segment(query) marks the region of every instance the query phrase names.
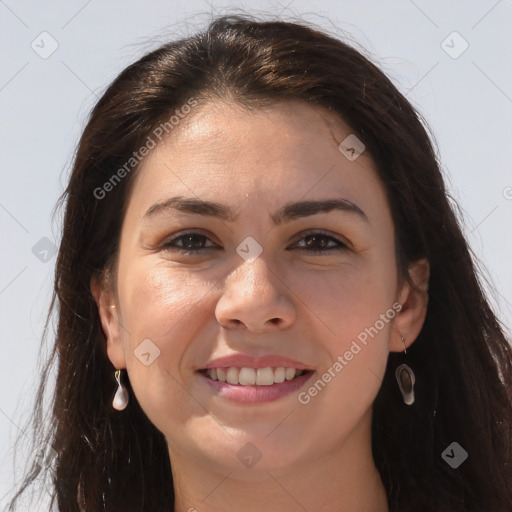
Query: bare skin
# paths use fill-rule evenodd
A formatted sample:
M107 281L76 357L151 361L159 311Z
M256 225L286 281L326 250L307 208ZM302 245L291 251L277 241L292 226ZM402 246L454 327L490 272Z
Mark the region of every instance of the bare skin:
M262 512L335 511L388 512L385 489L373 460L371 448L371 407L380 387L390 351L403 351L419 334L426 316L427 296L399 283L396 266L393 222L384 189L368 151L350 162L337 147L352 131L330 111L298 102L284 102L250 113L235 105L217 102L201 106L147 156L137 176L122 227L116 290L106 282L91 283L107 340L107 354L115 368L126 368L136 397L148 417L167 439L173 472L177 512ZM314 369L304 387L268 403L239 403L218 394L197 370L218 357L241 352L255 357L272 354L289 357ZM333 199L347 199L365 214L335 210L273 223L271 215L288 202ZM175 196L222 203L238 218L231 220L161 208L146 216L149 208ZM402 307L350 360L344 356L364 329L374 325L396 302ZM146 338L160 350L159 356L147 367L133 352ZM331 367L331 378L325 387L304 404L297 398ZM429 272L428 261L422 260L409 267L412 278L426 290ZM245 260L236 250L250 236L263 250L254 260ZM237 456L244 446L262 457L250 468ZM347 364L333 376L332 366L340 355ZM201 249L198 254L184 254L179 247ZM197 234L191 241L176 238L191 231ZM307 247L319 249L326 246L332 249L314 253Z

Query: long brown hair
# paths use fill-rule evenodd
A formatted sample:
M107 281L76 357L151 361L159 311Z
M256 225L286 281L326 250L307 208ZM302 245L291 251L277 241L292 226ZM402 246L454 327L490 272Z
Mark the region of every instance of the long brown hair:
M97 192L146 140L153 130L194 96L199 102L228 97L246 107L255 108L288 98L326 107L343 118L363 142L376 163L387 193L396 229L396 249L399 273L407 279L407 265L425 256L430 263L429 306L423 329L406 356L416 375L416 402L404 407L393 373L405 356L391 352L384 380L374 404L372 442L375 462L385 485L391 511L512 511L511 427L512 423L512 352L503 327L485 297L473 255L463 235L445 186L436 152L424 120L384 74L360 52L333 35L305 23L258 21L248 15L216 17L204 32L162 45L125 69L108 88L93 109L78 146L69 183L60 201L65 207L63 231L56 267L54 293L51 308L58 316L56 341L43 371L33 419L35 446L51 447L56 456L47 470L52 477L52 496L61 511L161 512L173 510L174 494L166 440L141 409L127 380L132 403L124 412L113 411L114 369L106 354L105 339L90 286L91 277L106 270L116 258L123 215L136 167L110 188L106 198ZM58 355L58 371L50 426L43 426L41 403L51 365ZM468 459L455 470L440 455L454 441L468 453ZM8 509L42 471L36 462Z

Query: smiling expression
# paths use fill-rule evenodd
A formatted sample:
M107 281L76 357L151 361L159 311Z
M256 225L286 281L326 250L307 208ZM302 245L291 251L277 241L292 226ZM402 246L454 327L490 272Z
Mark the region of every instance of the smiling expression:
M399 293L395 254L394 227L384 188L368 151L350 162L337 147L353 131L330 111L295 101L285 101L251 113L237 106L221 102L204 104L146 157L137 175L123 222L118 259L116 306L112 318L105 320L108 357L117 368L127 368L131 384L142 409L175 449L203 463L234 467L239 448L249 441L265 453L261 468L280 468L323 455L346 442L359 425L369 429L372 405L384 374L394 322L388 322L310 404L300 405L296 394L306 389L344 353L363 330L372 325L396 302ZM159 354L149 365L142 364L137 348L143 340L152 355Z

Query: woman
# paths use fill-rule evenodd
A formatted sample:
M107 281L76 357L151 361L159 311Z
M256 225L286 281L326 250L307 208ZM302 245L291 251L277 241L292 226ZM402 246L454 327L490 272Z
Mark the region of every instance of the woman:
M420 117L384 74L353 48L327 34L301 24L255 21L249 17L229 16L215 19L204 33L164 45L125 69L96 104L81 139L67 190L64 229L57 265L54 301L59 313L55 350L47 364L39 392L42 397L47 372L56 353L60 356L51 430L41 430L51 466L58 510L157 511L507 511L511 509L512 353L503 330L482 292L471 253L451 206L433 147ZM41 469L37 463L17 497Z

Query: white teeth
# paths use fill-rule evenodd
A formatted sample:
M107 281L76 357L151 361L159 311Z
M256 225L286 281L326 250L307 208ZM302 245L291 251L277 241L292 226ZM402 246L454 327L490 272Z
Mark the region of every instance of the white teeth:
M295 376L295 369L291 368L286 368L285 372L285 376L286 380L292 380Z
M259 385L272 385L274 382L274 373L272 369L273 368L268 367L266 368L261 368L257 369L257 375L256 384Z
M256 384L257 380L256 376L256 372L253 368L249 368L245 367L240 369L238 378L238 382L242 385L252 385ZM258 373L259 375L259 371L258 369Z
M283 382L285 379L285 368L281 367L279 367L274 370L274 382L279 383Z
M247 386L268 386L277 383L281 383L286 380L290 380L303 374L304 370L297 370L294 368L289 368L279 367L275 368L269 367L256 369L247 367L237 368L239 367L231 367L227 368L209 368L206 373L210 379L236 385L237 384Z
M232 367L230 367L227 372L227 382L231 384L239 384L238 380L239 372L238 368Z

